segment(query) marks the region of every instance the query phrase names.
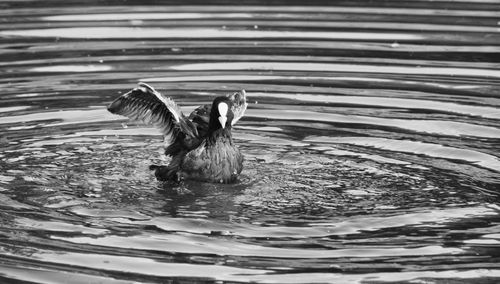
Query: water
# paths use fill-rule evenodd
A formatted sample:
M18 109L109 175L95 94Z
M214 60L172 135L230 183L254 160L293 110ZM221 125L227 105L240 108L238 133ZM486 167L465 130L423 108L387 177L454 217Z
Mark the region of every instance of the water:
M1 2L0 59L0 279L2 283L153 283L178 282L351 283L497 283L500 278L500 210L499 203L500 167L500 70L498 66L500 5L495 1L427 1L337 2L335 6L150 6L111 1L105 7L93 0L80 7L65 1L5 1ZM224 185L188 182L178 187L157 182L147 166L165 162L158 131L107 113L105 105L140 81L148 83L177 101L186 113L220 95L245 88L250 101L247 113L234 130L235 140L247 158L238 184Z

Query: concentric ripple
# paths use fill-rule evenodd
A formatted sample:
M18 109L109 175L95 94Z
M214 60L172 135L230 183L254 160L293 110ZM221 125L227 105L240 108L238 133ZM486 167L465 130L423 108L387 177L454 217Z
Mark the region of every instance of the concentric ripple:
M494 1L367 1L292 5L282 2L271 5L188 5L184 3L148 6L137 1L81 4L58 1L2 1L0 28L0 271L0 283L160 283L171 282L350 283L495 283L499 282L500 202L500 69L498 65L500 5ZM168 163L162 152L162 138L158 131L106 112L106 105L141 81L146 82L178 102L185 114L217 96L245 88L250 103L246 115L233 129L233 137L245 156L244 169L238 183L228 185L197 183L163 184L156 181L148 166Z

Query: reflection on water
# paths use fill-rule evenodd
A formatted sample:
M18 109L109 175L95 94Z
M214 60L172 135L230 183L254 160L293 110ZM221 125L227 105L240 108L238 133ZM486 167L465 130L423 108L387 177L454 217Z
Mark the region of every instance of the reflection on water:
M417 40L422 38L417 36L401 34L350 32L322 32L280 31L263 31L241 30L211 29L203 28L194 29L174 28L165 29L159 28L124 28L120 27L116 28L85 27L87 28L58 28L50 29L20 30L11 30L1 31L0 35L5 36L46 37L77 38L108 39L106 38L213 38L232 38L251 39L255 38L292 39L326 39L377 40Z
M453 68L427 67L414 66L410 67L392 66L381 66L358 64L345 64L305 63L293 63L283 62L279 63L273 62L232 62L230 63L211 63L189 64L170 67L176 70L238 70L264 70L281 71L330 72L355 72L401 74L436 75L486 77L499 77L500 73L496 70L485 70L474 68Z
M493 1L411 1L355 4L342 1L336 6L149 6L122 4L103 6L95 1L82 6L53 0L46 3L3 1L0 34L0 204L0 282L24 281L38 283L162 283L175 280L192 282L337 283L395 282L400 283L496 283L500 278L498 247L500 240L499 194L500 176L500 114L498 52L498 20L500 5ZM136 86L138 81L148 82L177 101L185 114L219 95L245 88L250 101L246 116L235 125L234 136L246 159L239 183L228 185L188 182L178 185L159 184L148 169L149 164L167 163L158 131L108 113L104 107L118 95Z

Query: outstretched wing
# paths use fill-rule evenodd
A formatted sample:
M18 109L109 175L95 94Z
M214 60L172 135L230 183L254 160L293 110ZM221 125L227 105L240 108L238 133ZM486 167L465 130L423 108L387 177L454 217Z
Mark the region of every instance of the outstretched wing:
M204 136L208 130L208 127L211 109L211 104L207 104L197 108L190 114L189 118L196 126L198 132L200 136ZM233 125L243 116L247 106L245 89L231 94L227 95L232 104L231 109L234 115L233 119L232 124Z
M169 146L175 142L179 143L181 139L188 138L196 138L198 135L196 128L183 114L179 108L172 99L165 97L150 86L144 83L139 83L138 87L121 96L112 102L108 107L108 111L115 114L126 116L133 120L137 120L157 127L161 130L165 140L166 146Z
M234 93L228 96L232 103L232 105L231 109L234 115L233 122L232 120L232 125L236 124L237 121L242 117L243 117L248 104L247 105L246 98L246 94L245 90L242 90Z

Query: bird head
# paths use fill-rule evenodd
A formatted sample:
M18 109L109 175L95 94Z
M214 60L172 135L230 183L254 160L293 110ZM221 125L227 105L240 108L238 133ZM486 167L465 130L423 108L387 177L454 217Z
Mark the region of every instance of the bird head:
M210 114L209 128L213 130L229 128L231 127L231 123L234 117L234 115L231 109L232 104L230 100L226 97L217 97L213 102Z

